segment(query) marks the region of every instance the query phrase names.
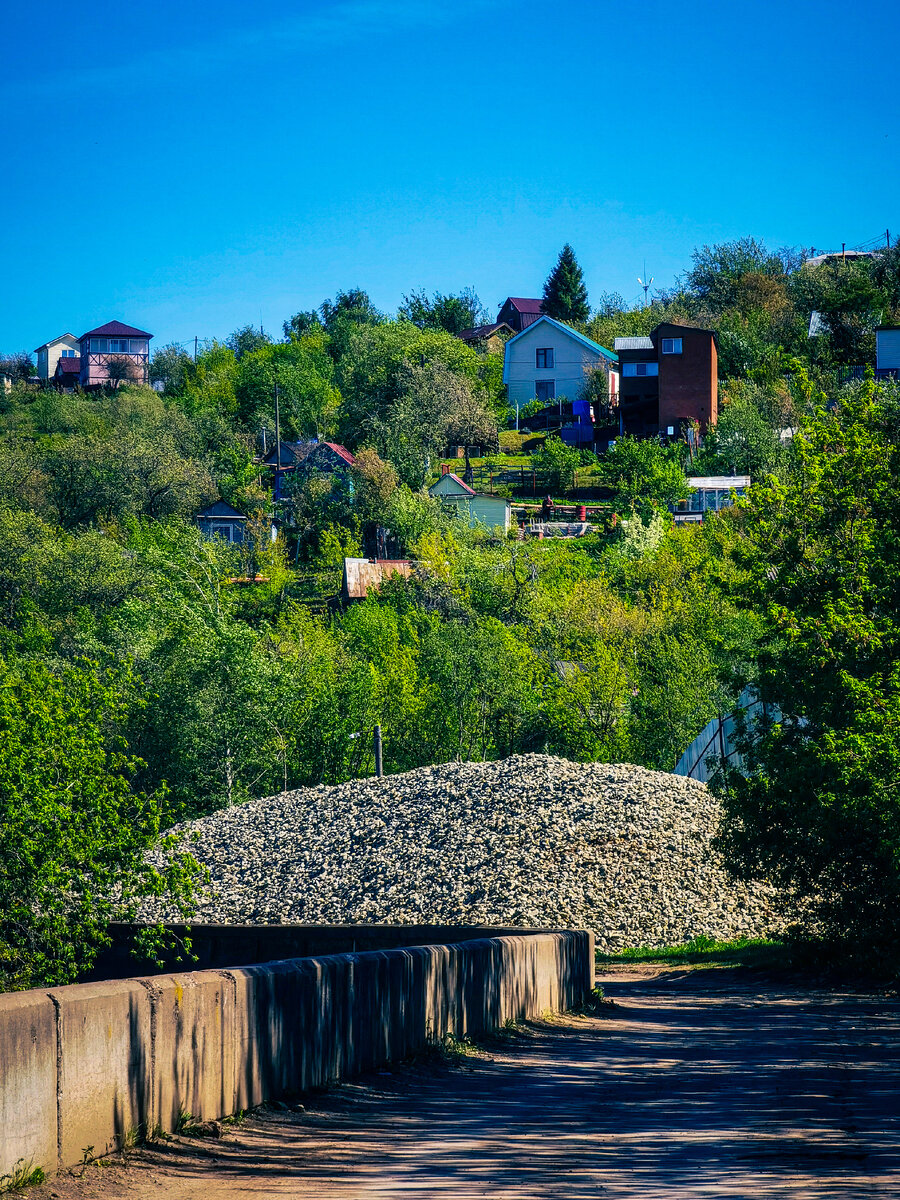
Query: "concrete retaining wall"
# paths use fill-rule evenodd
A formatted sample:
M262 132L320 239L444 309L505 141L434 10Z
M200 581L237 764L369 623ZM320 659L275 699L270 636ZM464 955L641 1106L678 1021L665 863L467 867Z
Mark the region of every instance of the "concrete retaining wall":
M360 952L426 945L453 944L477 939L566 931L547 928L385 924L381 923L335 925L305 924L242 925L204 924L165 924L176 948L161 951L162 968L152 960L135 958L133 950L136 937L146 927L139 924L113 923L107 928L112 944L100 953L93 967L80 982L131 978L148 974L216 969L295 958ZM182 947L188 937L191 944L190 962L186 962Z
M20 1159L50 1171L114 1150L127 1139L154 1129L173 1131L182 1111L207 1120L352 1075L413 1052L448 1033L477 1035L510 1019L518 1020L575 1006L593 985L593 936L586 932L556 932L472 940L461 943L284 960L246 967L74 985L48 991L0 994L0 1176L11 1171Z

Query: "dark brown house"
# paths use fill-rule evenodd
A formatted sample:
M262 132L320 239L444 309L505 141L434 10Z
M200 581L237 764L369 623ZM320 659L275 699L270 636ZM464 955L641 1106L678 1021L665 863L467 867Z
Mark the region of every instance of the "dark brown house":
M490 324L478 326L461 331L458 335L460 339L477 349L495 353L501 353L506 340L516 332L504 322L496 322Z
M619 401L621 432L640 437L658 435L679 438L690 423L698 421L702 432L717 420L717 350L715 332L672 323L661 323L648 336L616 338L614 348L620 362Z
M505 323L518 334L542 316L542 299L509 297L500 308L497 319L497 324Z

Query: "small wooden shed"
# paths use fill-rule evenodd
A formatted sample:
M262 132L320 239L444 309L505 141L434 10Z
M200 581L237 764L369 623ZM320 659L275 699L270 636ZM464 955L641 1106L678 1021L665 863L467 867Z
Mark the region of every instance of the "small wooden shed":
M444 503L455 508L457 514L471 526L482 526L489 529L500 527L505 531L509 530L511 508L510 501L505 498L477 492L455 474L446 472L429 489L430 494L438 498Z

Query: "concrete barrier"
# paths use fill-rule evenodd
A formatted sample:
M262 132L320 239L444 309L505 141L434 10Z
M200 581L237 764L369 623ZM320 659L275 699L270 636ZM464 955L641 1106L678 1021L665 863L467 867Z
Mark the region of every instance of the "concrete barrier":
M593 935L579 931L475 939L459 943L288 959L245 967L73 985L48 991L0 994L0 1177L22 1159L48 1170L77 1164L86 1156L98 1156L153 1130L172 1131L186 1112L198 1119L211 1119L353 1075L410 1054L447 1035L476 1035L504 1023L574 1006L593 984Z
M173 947L161 951L161 968L153 960L136 958L134 952L135 938L147 928L139 923L111 923L107 930L112 944L100 953L93 967L79 982L121 979L158 973L160 969L168 973L227 968L293 958L312 957L425 945L452 945L478 939L566 931L525 927L444 925L382 924L312 925L304 924L240 925L167 923L166 928L172 939ZM192 948L186 956L183 947L188 939Z

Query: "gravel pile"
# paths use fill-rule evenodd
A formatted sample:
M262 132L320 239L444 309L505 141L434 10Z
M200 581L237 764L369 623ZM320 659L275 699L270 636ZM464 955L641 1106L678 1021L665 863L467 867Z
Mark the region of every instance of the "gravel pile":
M717 937L760 936L773 918L770 891L731 883L710 846L720 808L703 783L627 765L580 764L544 755L522 755L491 763L452 763L393 776L297 790L222 811L178 828L197 837L189 847L210 872L212 889L196 910L198 920L220 923L343 922L436 923L576 927L594 928L601 948L678 943L700 934ZM160 907L146 908L145 917L175 917Z

